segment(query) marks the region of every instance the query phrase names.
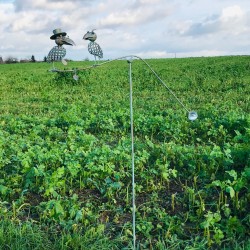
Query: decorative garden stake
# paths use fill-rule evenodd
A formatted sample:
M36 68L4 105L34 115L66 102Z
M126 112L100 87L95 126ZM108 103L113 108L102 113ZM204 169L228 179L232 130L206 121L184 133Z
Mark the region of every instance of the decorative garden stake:
M133 250L136 250L136 201L135 182L136 184L135 175L135 163L134 140L133 117L133 94L132 71L132 65L133 59L138 59L142 61L150 70L155 77L163 84L168 91L176 100L188 114L188 118L191 122L195 120L199 117L196 111L190 111L176 95L159 76L147 62L143 59L138 56L130 55L107 61L97 64L82 68L67 70L59 70L55 69L51 72L70 72L74 73L73 78L78 81L78 77L75 71L82 71L89 70L95 67L99 67L113 62L117 60L122 60L126 59L129 64L129 74L130 96L130 114L131 136L131 152L132 186L132 218L133 240ZM92 40L95 41L96 37L95 33L93 31L87 33L84 37L84 39L89 40L93 43ZM88 38L89 34L93 36L93 38ZM93 51L89 48L89 52L92 54ZM100 52L102 57L102 52L100 47ZM91 45L88 46L92 49Z
M47 57L47 61L49 62L60 61L65 65L67 65L67 62L62 58L64 58L66 54L66 49L62 46L65 45L75 45L75 43L68 37L66 32L62 32L60 28L56 28L58 29L53 30L53 34L50 38L51 40L55 40L55 43L58 45L51 49Z
M99 44L94 41L97 39L97 36L93 29L90 33L89 30L83 37L84 40L88 40L91 42L88 45L88 50L90 54L94 55L95 59L95 64L96 62L96 57L101 58L103 58L103 53L101 48Z

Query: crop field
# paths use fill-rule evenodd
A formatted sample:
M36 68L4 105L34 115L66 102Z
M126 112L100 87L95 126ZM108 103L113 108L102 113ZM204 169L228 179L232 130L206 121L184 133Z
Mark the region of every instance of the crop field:
M132 185L130 121L129 66L126 60L120 60L79 72L79 80L75 81L70 73L57 73L47 72L53 65L45 63L0 64L0 249L89 249L133 249L132 226ZM250 249L250 191L250 57L246 56L173 59L151 59L146 61L189 109L198 111L198 120L188 121L187 113L145 65L139 60L132 61L134 127L136 228L136 249L178 250L229 249ZM93 62L69 62L68 68L89 66ZM64 68L62 64L56 62L55 67Z

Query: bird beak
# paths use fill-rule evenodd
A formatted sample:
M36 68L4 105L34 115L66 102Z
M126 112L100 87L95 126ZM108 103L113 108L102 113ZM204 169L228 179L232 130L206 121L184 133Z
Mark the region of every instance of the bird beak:
M63 44L69 45L73 45L71 46L75 45L74 41L72 40L68 37L63 37L62 42L63 40Z
M89 36L89 34L87 32L83 37L84 40L88 40Z

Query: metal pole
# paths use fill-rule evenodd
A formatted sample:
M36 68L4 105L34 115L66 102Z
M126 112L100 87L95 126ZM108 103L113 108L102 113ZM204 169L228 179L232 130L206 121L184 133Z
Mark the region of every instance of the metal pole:
M133 249L135 250L136 248L136 241L135 226L136 222L135 221L135 212L136 208L135 203L135 178L134 159L134 140L133 121L133 99L132 72L132 63L129 59L128 61L129 65L129 73L130 91L130 114L131 132L131 149L132 167L132 205L133 229Z

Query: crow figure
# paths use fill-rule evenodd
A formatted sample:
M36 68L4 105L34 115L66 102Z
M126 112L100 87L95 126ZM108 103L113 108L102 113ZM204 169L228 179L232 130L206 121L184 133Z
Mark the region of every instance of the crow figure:
M50 62L59 61L63 61L61 62L65 65L68 63L62 58L64 58L66 54L66 49L62 46L65 45L75 45L75 43L68 37L66 32L62 32L60 28L53 30L53 34L50 38L51 40L55 40L55 43L58 45L51 49L47 57L47 61Z
M97 39L97 36L93 29L91 32L89 30L83 37L84 40L88 40L91 42L88 45L88 50L90 54L94 55L95 59L95 63L96 61L96 57L101 58L103 58L103 53L101 48L99 44L94 41Z

